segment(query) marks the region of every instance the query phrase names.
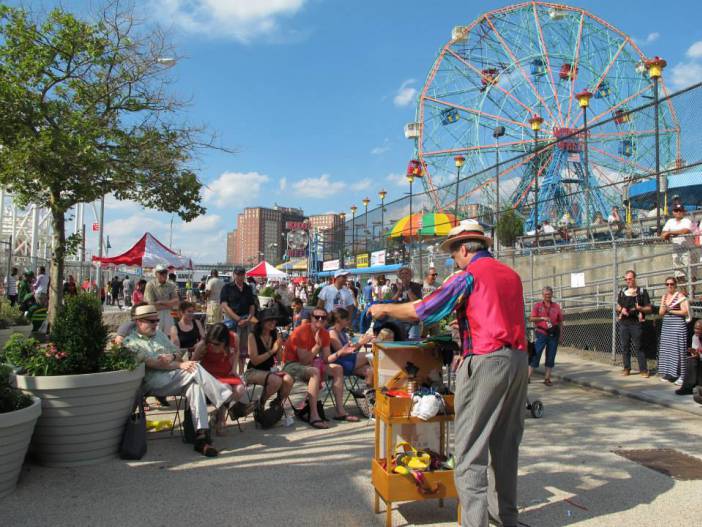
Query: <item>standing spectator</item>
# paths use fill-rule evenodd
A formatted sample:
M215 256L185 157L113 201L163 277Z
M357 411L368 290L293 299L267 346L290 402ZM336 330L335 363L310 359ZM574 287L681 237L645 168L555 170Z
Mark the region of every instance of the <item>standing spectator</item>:
M677 282L674 277L670 276L665 279L666 291L660 301L659 315L663 317L659 348L658 372L662 380L666 380L681 386L686 373L687 365L687 330L686 319L689 313L688 301L684 294L677 290Z
M355 300L351 291L346 287L348 271L342 269L335 271L334 278L334 283L324 286L318 294L317 307L322 308L329 313L338 308L342 308L352 310L355 306Z
M384 300L388 296L390 292L390 288L387 280L384 275L379 275L377 279L376 287L374 289L374 300Z
M309 322L311 310L311 308L305 308L302 299L298 298L295 298L292 303L292 328L295 329L300 325L305 322Z
M363 306L367 306L371 304L373 300L373 290L372 279L368 279L365 286L363 287L362 292Z
M64 284L63 288L63 292L64 296L74 296L78 294L77 285L73 276L74 275L69 275L67 280Z
M122 308L120 301L120 292L122 289L122 282L116 274L112 279L110 283L111 295L111 305L115 305L115 302L121 311Z
M137 282L136 287L132 293L131 297L132 305L140 304L144 302L144 293L147 283L145 279L141 279Z
M438 274L435 267L431 265L426 272L422 288L422 298L428 295L438 288L438 286L436 282Z
M131 306L131 298L133 290L133 284L129 277L126 274L122 282L122 288L124 299L125 306Z
M420 301L401 304L376 304L370 308L374 319L388 316L402 320L436 323L456 310L462 345L462 357L456 362L454 455L456 488L462 509L463 526L487 526L491 516L499 525L514 526L518 525L517 485L519 444L523 435L528 373L522 281L515 271L492 257L487 249L492 240L484 234L483 228L476 220L464 220L451 230L440 248L449 252L460 270L449 277L440 288Z
M32 291L31 280L32 275L31 271L25 270L20 279L17 286L18 292L18 300L21 305L28 301L33 295ZM26 307L20 309L23 311L26 311Z
M6 295L10 302L11 306L15 306L18 296L18 288L17 279L18 269L12 266L10 275L5 278L5 289Z
M638 287L636 283L636 274L632 269L625 273L626 287L619 292L617 300L616 310L618 314L620 342L624 366L621 374L627 377L631 373L631 352L637 356L640 374L646 378L650 377L650 373L647 367L646 357L641 345L642 325L645 319L645 315L652 312L652 308L649 295L646 289Z
M400 303L413 302L422 298L422 285L411 280L412 276L412 270L408 267L403 267L398 272L397 291L393 297L393 300ZM409 340L415 340L420 338L420 323L405 323L405 328Z
M207 318L208 324L214 324L222 322L222 311L220 303L221 292L224 285L223 280L218 275L218 270L213 269L210 274L210 278L207 280L204 291L204 297L207 303Z
M529 379L534 369L538 368L543 350L546 349L544 385L552 386L551 373L555 363L555 358L562 328L563 320L562 311L559 304L552 302L553 290L549 285L542 290L543 300L535 304L531 312L530 321L536 324L535 328L536 336L533 355L530 360L529 373Z
M179 299L176 285L167 279L168 271L164 265L158 264L154 269L155 277L147 283L144 292L144 301L148 304L153 306L157 309L159 316L159 325L158 329L168 336L171 328L174 324L173 318L170 311L174 309L179 305Z
M694 325L694 332L692 338L691 346L688 350L686 359L687 364L685 369L686 373L681 387L675 391L676 395L692 395L698 385L697 391L699 392L702 385L702 319L698 319Z
M234 280L224 285L221 291L220 302L224 317L224 323L230 329L236 331L239 344L239 352L238 371L239 375L243 375L245 363L248 356L248 334L253 325L257 322L255 318L256 308L256 298L253 290L245 281L245 269L237 266L234 270Z
M688 235L692 233L693 224L691 220L684 216L685 210L682 205L677 205L672 208L673 217L666 222L662 230L661 238L667 241L672 241L674 252L672 256L673 264L673 268L687 274L687 267L689 263L691 241Z
M199 299L205 299L206 284L209 277L203 276L200 282L197 287L198 295Z
M609 224L616 224L621 223L621 218L619 214L619 210L618 207L614 206L615 207L612 207L610 215L609 215L607 220Z
M34 286L34 295L38 303L43 305L48 297L49 283L49 279L46 273L44 266L40 266L38 270L38 274L35 281Z

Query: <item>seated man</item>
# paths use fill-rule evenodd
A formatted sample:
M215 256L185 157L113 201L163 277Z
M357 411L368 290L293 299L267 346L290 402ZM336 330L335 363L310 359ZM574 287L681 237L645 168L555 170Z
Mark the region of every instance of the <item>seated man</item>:
M196 436L194 449L208 457L216 457L218 452L210 443L207 404L208 398L217 409L228 403L232 396L232 390L226 385L220 383L196 362L182 360L178 350L164 333L157 329L159 321L158 312L154 306L145 305L135 308L132 317L136 326L124 340L123 345L135 353L138 360L146 364L146 372L143 383L143 390L159 397L181 394L184 388L192 415Z
M329 333L325 328L328 313L322 308L314 308L310 322L303 324L296 328L290 336L286 344L284 358L285 363L283 370L292 376L294 380L308 382L307 396L310 412L309 424L314 428L323 429L329 428L320 417L317 407L321 382L321 374L319 366L323 367L323 358L328 356L330 352L330 338ZM336 368L331 370L329 374L342 375L342 391L343 389L343 368Z

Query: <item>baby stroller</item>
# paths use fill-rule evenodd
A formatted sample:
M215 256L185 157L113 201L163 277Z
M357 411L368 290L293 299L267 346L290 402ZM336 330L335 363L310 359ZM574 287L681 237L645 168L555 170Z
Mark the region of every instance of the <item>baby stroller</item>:
M544 408L543 404L540 400L536 399L531 402L527 394L526 409L531 412L532 417L537 418L543 417ZM527 346L528 344L528 357L530 361L535 351L533 339L528 339Z

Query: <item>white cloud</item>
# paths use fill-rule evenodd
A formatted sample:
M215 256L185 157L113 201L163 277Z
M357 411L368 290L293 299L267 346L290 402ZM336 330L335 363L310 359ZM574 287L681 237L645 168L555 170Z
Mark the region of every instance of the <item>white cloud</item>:
M139 210L143 210L143 207L138 203L134 201L130 200L119 200L112 194L110 194L105 197L105 209L108 210L130 211L135 212Z
M244 43L249 43L256 37L273 35L281 30L277 19L281 17L294 15L303 7L307 0L152 0L150 9L163 19L189 32L213 36L232 38Z
M279 190L282 192L286 190L287 186L287 178L284 177L279 180Z
M346 185L344 182L336 181L332 181L330 174L323 174L317 178L307 178L294 182L292 186L294 193L302 197L315 198L325 198L338 193L345 189Z
M702 58L702 41L696 41L687 49L686 55L691 58L696 59Z
M251 204L251 201L259 195L264 185L270 181L269 176L255 172L240 173L238 172L225 172L219 176L216 180L208 183L204 191L203 195L205 202L212 202L219 207L227 207L242 206L246 204Z
M365 178L355 182L351 185L351 189L355 191L366 190L370 188L372 184L372 180L369 178Z
M385 138L383 144L379 146L377 146L371 149L370 153L373 155L380 155L390 150L389 142L389 138Z
M671 70L671 74L667 76L667 79L673 88L683 88L702 81L702 64L697 62L677 63Z
M415 100L417 94L417 90L410 86L416 82L415 79L407 79L401 85L393 99L395 106L402 107L408 106L410 104Z
M405 175L396 173L389 173L385 179L389 182L399 187L404 187L408 185L408 183Z
M185 232L210 232L217 229L217 228L222 217L216 214L210 214L208 215L203 215L199 216L189 223L181 223L178 228Z
M660 36L660 33L656 32L652 32L647 35L645 39L642 39L634 38L634 40L637 44L642 45L647 45L652 43L658 40Z

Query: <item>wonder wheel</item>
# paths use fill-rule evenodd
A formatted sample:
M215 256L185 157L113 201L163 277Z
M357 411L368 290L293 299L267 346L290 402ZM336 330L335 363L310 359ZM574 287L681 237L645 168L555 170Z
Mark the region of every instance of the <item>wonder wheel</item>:
M580 8L541 2L528 2L485 13L469 25L454 28L451 40L441 49L419 97L416 122L406 125L405 135L416 141L416 156L425 173L423 181L437 209L466 211L468 203L478 203L495 211L498 180L501 211L514 206L527 218L527 228L534 228L533 201L538 187L538 221L558 221L567 213L572 221L580 225L600 212L606 219L610 206L622 202L622 186L633 177L649 176L655 172L654 87L646 67L645 57L631 38L605 21ZM661 168L672 167L678 157L679 129L672 105L666 102L659 104L660 158ZM554 139L571 135L583 127L585 114L590 131L587 137L589 164L585 162L583 133L556 144ZM585 90L592 94L587 111L579 105L577 95ZM453 185L457 177L457 159L465 158L458 193ZM534 117L542 119L538 133L533 130ZM659 96L664 97L667 92L661 78ZM499 155L502 165L494 168ZM648 103L646 110L634 111Z

